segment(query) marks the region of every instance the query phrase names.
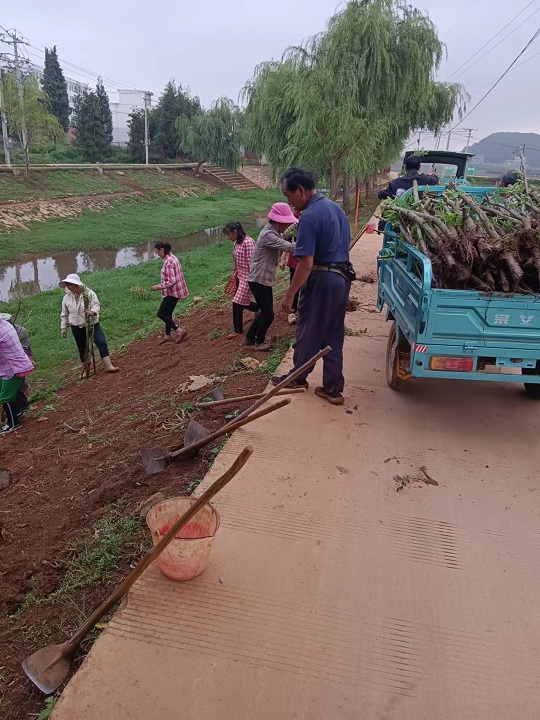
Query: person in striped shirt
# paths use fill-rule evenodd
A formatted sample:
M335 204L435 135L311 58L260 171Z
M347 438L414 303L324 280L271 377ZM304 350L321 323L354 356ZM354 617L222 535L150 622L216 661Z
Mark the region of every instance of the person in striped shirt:
M186 298L189 294L180 262L172 252L170 243L158 240L155 244L156 253L163 261L160 284L152 286L153 291L161 290L162 300L156 316L165 323L165 341L173 341L179 343L187 339L187 331L176 324L173 319L173 313L179 300Z

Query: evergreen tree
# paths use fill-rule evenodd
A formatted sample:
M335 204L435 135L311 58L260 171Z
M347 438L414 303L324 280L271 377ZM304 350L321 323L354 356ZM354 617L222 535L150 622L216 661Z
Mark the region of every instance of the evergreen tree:
M76 143L83 153L87 162L97 162L106 160L110 154L112 138L112 116L108 102L108 98L100 79L96 91L82 90L75 99L75 125L78 137Z
M176 159L179 142L179 137L176 127L176 119L182 116L190 118L200 111L201 107L199 98L191 96L189 89L184 90L181 85L176 86L175 80L171 80L167 84L154 111L156 130L155 137L156 143L161 149L163 158Z
M112 114L110 109L109 98L107 93L104 87L102 79L98 78L96 89L96 94L100 121L103 127L103 135L108 142L109 148L107 152L109 151L113 140L113 125Z
M68 94L66 81L59 63L56 46L50 50L45 47L45 64L42 85L48 99L49 111L54 115L65 130L69 127L70 121L70 111Z

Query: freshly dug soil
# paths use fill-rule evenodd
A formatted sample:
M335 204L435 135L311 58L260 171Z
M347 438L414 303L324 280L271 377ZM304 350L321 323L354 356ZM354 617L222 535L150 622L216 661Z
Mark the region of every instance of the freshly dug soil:
M264 390L269 376L262 371L246 372L236 361L248 354L264 362L269 354L249 352L239 341L217 336L230 330L231 310L228 304L196 308L191 315L181 319L189 334L186 343L161 345L161 334L133 343L112 358L122 371L114 376L99 372L96 378L80 382L68 380L49 411L34 407L19 432L0 438L0 465L11 472L11 485L0 493L0 715L5 720L22 720L43 709L44 696L29 682L21 669L21 660L44 644L63 641L113 586L114 581L124 576L130 567L119 567L116 575L103 585L75 593L70 605L36 605L21 610L29 591L37 586L43 596L57 589L65 571L58 559L72 541L89 535L93 524L107 513L106 506L120 498L128 499L123 514L135 516L138 503L160 490L168 497L183 493L189 484L205 475L212 446L196 458L171 464L161 475L146 476L140 457L141 447L180 447L183 440L182 405L206 396L213 386L221 387L226 398ZM193 417L213 431L236 406L227 406L218 409L193 412ZM180 387L192 376L214 374L227 377L198 392L190 393ZM291 338L294 329L289 327L276 302L276 318L268 337ZM245 319L248 323L253 315L246 313Z

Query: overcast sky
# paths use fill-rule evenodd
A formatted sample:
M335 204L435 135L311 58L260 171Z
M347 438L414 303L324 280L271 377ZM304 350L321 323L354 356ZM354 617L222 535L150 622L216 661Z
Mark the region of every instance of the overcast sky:
M95 83L95 73L101 74L111 95L119 85L151 90L156 98L169 78L173 77L198 95L206 106L222 94L235 99L258 63L271 59L279 59L286 48L323 29L338 5L335 0L312 0L297 4L286 0L198 0L194 2L162 0L141 4L126 0L94 0L89 3L67 3L63 0L1 0L0 24L6 28L17 28L34 47L28 47L31 61L40 62L39 49L56 44L60 58L89 72L91 76L64 64L65 75ZM448 59L441 68L440 79L445 80L529 4L528 0L413 0L412 4L428 12L448 48ZM539 55L507 76L462 126L478 128L473 137L478 139L498 130L540 133ZM480 54L471 63L502 39L500 45L455 79L463 83L472 95L471 108L487 90L477 91L498 78L540 26L540 0L533 0L532 4ZM540 51L540 37L519 61L523 62ZM462 148L463 141L455 136L452 147Z

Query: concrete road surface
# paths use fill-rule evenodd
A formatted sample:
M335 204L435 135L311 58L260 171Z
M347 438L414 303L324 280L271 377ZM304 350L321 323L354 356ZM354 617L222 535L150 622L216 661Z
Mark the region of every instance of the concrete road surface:
M185 584L169 581L153 568L142 577L67 688L53 715L55 720L535 720L540 717L540 556L539 405L525 397L521 386L417 380L399 395L386 387L384 367L388 326L375 309L376 284L354 283L354 293L361 307L346 318L353 335L346 338L346 406L335 409L310 393L294 397L290 406L237 432L219 456L204 485L219 475L246 443L253 443L256 452L243 471L215 501L223 520L206 573ZM353 252L358 274L374 273L379 236L365 236ZM320 367L312 376L313 386L320 380Z

